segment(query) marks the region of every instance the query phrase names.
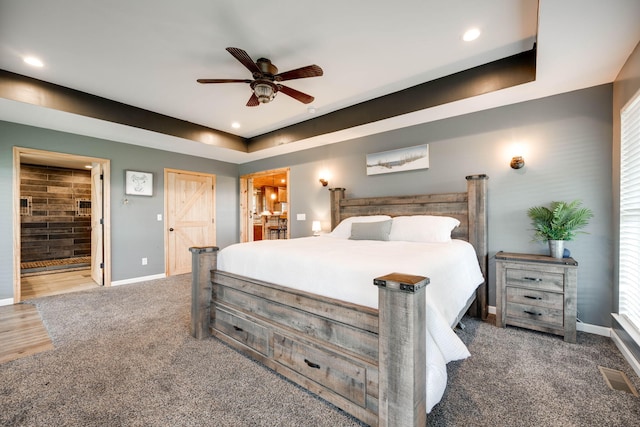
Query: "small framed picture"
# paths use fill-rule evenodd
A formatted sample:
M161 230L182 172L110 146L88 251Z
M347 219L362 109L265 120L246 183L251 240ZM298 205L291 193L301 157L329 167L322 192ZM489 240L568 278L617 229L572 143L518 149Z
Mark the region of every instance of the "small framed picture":
M153 173L136 171L126 170L125 173L125 194L131 195L153 196Z

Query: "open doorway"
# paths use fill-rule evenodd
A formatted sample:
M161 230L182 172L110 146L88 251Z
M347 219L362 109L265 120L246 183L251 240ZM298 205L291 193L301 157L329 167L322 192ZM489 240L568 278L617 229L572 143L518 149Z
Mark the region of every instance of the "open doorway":
M273 239L288 239L290 235L290 191L289 168L283 168L249 174L240 177L240 242Z
M105 159L14 147L14 207L13 211L14 237L14 303L37 297L62 293L93 287L110 285L110 272L109 203L110 161Z

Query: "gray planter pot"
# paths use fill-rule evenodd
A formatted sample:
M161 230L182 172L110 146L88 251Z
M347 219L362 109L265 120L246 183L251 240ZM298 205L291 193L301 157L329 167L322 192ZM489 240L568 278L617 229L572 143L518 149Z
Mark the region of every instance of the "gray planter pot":
M563 258L564 248L564 241L562 240L549 240L548 242L549 244L550 256L554 258Z

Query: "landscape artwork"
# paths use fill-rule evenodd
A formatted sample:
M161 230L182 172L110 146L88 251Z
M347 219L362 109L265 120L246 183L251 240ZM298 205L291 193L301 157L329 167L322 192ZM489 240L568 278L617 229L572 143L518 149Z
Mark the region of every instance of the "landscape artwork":
M417 146L370 154L366 155L366 163L367 175L373 175L387 173L429 168L429 155L428 144L425 144Z

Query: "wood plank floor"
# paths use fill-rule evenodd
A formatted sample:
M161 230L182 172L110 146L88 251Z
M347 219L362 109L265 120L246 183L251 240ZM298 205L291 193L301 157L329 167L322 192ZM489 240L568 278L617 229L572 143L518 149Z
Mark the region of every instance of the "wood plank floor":
M43 351L50 350L54 348L52 343L36 307L30 304L16 304L0 307L0 364ZM99 286L91 279L90 269L25 276L21 278L21 297L22 301L30 300L36 298L95 288Z
M14 305L4 306L0 307L0 364L26 356L44 351L53 349L54 347L46 330L36 307L30 304L16 304Z
M91 271L87 268L82 270L62 272L58 272L47 274L25 276L21 278L21 297L22 301L40 297L60 294L94 288L98 286L91 278Z

